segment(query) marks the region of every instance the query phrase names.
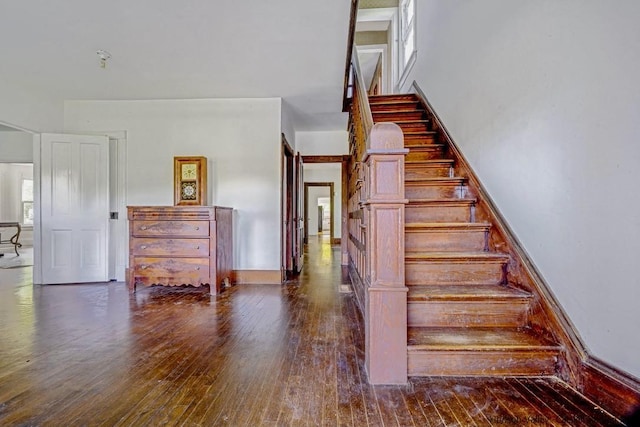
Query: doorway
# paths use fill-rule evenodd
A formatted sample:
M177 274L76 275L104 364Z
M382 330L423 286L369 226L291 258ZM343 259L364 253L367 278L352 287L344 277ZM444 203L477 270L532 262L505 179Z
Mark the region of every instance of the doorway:
M328 211L328 226L329 240L331 244L337 243L334 233L334 182L304 182L304 217L305 221L304 228L304 241L306 245L309 241L309 235L316 235L318 231L324 230L323 224L326 208ZM321 200L328 197L328 206L321 204ZM319 214L320 210L321 206L323 214L321 219Z
M283 134L282 139L281 168L281 209L282 213L281 236L281 267L282 279L286 280L300 273L303 264L302 233L302 211L301 204L302 162L300 154L296 155Z
M0 229L0 255L0 269L20 267L30 267L33 263L33 222L34 218L33 165L33 142L32 133L24 130L0 123L0 222L9 225Z

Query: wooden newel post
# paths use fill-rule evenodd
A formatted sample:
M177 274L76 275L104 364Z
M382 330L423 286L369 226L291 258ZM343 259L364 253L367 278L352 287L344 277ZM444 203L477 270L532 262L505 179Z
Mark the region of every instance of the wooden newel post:
M405 223L404 165L405 157L408 152L404 147L403 133L395 123L380 123L373 126L367 145L367 150L363 162L365 169L366 196L364 202L367 230L365 280L367 288L365 310L365 341L366 363L370 384L407 384L407 292L404 267L405 249L404 227Z

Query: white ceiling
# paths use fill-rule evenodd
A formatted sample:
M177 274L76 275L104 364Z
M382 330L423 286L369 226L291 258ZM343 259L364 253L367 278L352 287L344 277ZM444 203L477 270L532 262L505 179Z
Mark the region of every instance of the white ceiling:
M109 0L66 0L62 2L47 0L0 0L0 76L6 81L58 99L139 99L281 97L292 114L297 130L345 130L346 118L341 109L350 2L346 0L329 0L318 2L294 0ZM112 55L105 69L99 67L98 49L108 50Z

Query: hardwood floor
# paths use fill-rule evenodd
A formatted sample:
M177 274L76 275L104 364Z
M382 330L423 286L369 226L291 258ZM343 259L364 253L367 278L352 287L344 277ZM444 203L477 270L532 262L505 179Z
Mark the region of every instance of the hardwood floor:
M352 293L339 293L343 277L339 250L311 239L301 278L283 285L240 285L212 297L206 288L145 288L130 296L124 283L82 285L32 286L30 268L0 270L0 426L145 426L149 425L314 426L452 426L605 426L622 424L559 382L551 379L489 379L442 377L412 378L407 386L369 386L363 368L363 339L361 322Z

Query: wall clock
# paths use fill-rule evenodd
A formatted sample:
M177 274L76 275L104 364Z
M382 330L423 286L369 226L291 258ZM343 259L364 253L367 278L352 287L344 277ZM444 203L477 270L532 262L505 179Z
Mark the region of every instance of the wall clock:
M207 161L206 157L198 156L192 157L174 157L174 205L207 205Z

